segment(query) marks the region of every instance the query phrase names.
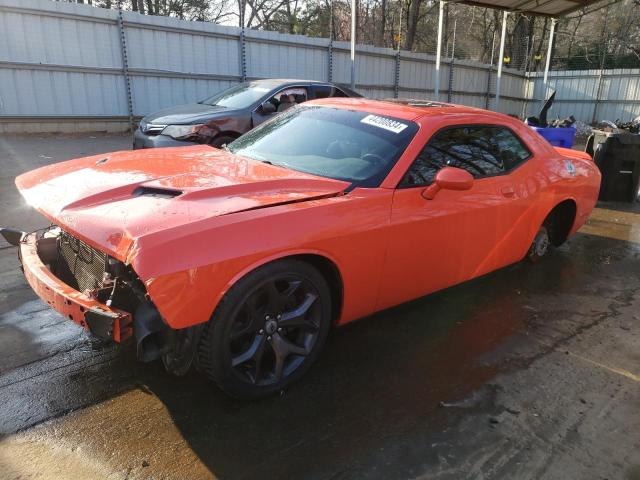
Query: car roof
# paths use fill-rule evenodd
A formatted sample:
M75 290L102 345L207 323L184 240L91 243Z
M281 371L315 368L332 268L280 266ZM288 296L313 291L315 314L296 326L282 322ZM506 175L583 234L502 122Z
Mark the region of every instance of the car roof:
M344 92L351 97L361 97L362 95L341 84L330 82L313 80L295 79L275 79L270 78L266 79L259 79L246 82L250 83L268 86L268 88L274 89L275 88L285 88L290 86L294 86L302 84L309 85L326 85L340 88Z
M309 104L328 106L345 109L349 109L368 112L410 121L416 120L423 117L434 116L453 113L458 114L475 114L492 115L502 120L508 119L513 122L513 118L501 113L495 112L473 107L427 100L399 99L386 99L376 100L364 98L354 98L332 97L306 102Z
M331 85L334 83L321 81L300 79L271 78L261 79L251 80L247 83L254 83L275 85L298 84L308 84Z

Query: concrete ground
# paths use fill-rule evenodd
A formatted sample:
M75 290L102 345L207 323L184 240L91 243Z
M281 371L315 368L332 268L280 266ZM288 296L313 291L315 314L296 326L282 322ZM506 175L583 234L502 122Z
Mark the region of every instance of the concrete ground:
M476 280L381 313L333 332L319 362L301 382L279 397L247 403L230 400L195 371L182 378L169 378L158 363L137 364L131 347L116 348L91 340L84 332L42 304L23 280L14 248L0 243L0 434L0 479L208 479L299 478L339 480L360 478L401 479L640 479L640 216L635 205L600 205L581 232L540 264L519 263ZM129 136L0 137L0 224L30 229L45 223L21 201L12 184L15 175L40 165L89 154L129 148Z

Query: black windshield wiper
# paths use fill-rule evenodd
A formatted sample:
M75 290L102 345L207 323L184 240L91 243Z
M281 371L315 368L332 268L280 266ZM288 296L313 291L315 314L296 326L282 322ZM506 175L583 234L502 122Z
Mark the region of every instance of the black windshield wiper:
M214 107L213 106L221 108L229 108L223 105L207 103L204 101L198 101L197 104L210 106Z

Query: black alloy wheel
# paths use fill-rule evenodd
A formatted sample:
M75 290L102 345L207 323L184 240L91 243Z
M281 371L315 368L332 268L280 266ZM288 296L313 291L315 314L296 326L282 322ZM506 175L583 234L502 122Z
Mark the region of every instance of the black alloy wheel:
M330 293L326 282L320 273L307 263L296 260L284 260L270 264L251 273L239 281L224 297L203 333L199 350L201 368L223 389L233 396L241 398L253 398L268 395L281 390L299 378L312 364L325 341L331 322L331 304Z

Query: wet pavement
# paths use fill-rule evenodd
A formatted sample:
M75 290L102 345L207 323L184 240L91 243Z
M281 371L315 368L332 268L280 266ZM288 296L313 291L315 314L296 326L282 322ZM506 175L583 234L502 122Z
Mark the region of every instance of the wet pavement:
M256 402L231 401L195 371L182 378L170 378L158 363L139 364L131 347L118 348L95 341L41 303L30 290L19 271L14 249L0 243L0 434L0 478L209 478L232 479L300 478L340 480L358 478L421 478L640 479L640 216L638 205L602 204L582 231L540 264L519 263L473 281L378 314L333 331L319 362L301 382L280 396ZM40 165L63 159L130 147L128 136L73 137L0 137L0 224L37 229L45 223L20 201L12 185L14 175Z

